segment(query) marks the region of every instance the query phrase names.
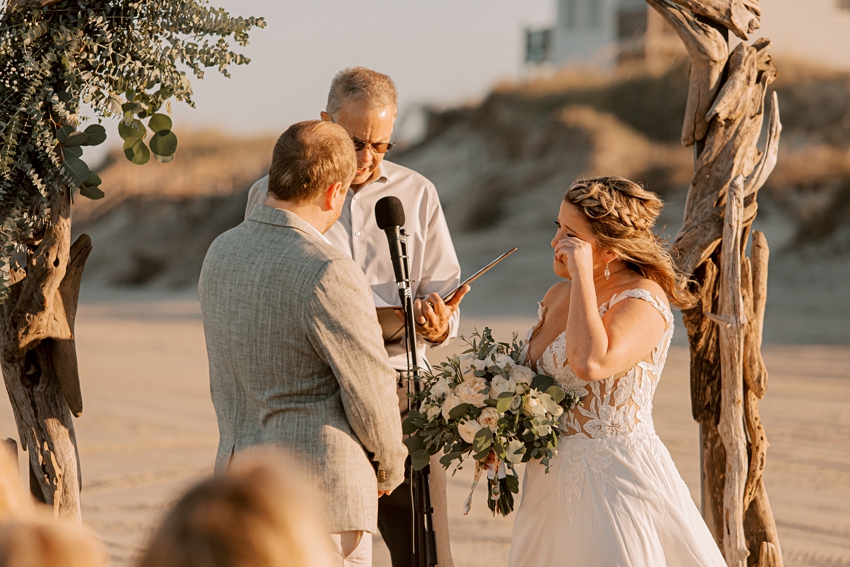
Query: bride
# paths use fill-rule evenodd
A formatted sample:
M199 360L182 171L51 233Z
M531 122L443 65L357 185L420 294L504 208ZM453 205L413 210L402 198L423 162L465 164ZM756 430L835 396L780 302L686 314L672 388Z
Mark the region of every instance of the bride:
M651 230L664 205L657 195L622 177L605 177L576 181L567 191L556 222L554 272L565 280L550 288L539 307L538 321L527 337L525 359L540 373L553 376L566 392L583 397L583 404L563 415L557 456L548 473L537 461L527 464L520 506L514 527L509 563L511 567L551 567L565 565L588 567L726 566L724 559L693 501L667 450L655 432L652 419L652 398L664 366L673 331L673 318L667 300L679 307L692 306L694 298L678 284L671 257Z

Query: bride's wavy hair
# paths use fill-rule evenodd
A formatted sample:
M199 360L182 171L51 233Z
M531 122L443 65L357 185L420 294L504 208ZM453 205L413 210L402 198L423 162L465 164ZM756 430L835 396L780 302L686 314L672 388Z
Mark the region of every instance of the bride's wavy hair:
M696 304L697 298L688 288L688 280L675 268L668 243L657 236L652 230L665 204L658 195L645 189L639 184L621 177L612 176L582 179L575 181L566 192L564 200L578 208L585 216L588 221L591 231L601 246L612 251L634 271L660 285L672 303L679 308L689 308Z

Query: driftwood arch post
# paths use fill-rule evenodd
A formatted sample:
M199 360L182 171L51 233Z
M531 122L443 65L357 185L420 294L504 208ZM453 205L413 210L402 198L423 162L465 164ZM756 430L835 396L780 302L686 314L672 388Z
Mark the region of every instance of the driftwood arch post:
M759 0L647 0L673 27L686 46L690 59L689 93L681 143L695 148L695 171L686 202L683 225L673 243L680 269L700 286L701 302L697 307L684 313L691 351L691 390L693 418L700 424L702 512L730 567L781 567L782 559L775 523L762 479L768 442L758 413L758 402L765 394L768 374L760 352L767 283L768 246L763 233L753 231L750 257L746 256L748 238L757 210L756 196L776 164L781 129L777 96L772 97L764 150L757 149L764 121L766 89L776 76L768 50L771 44L766 38L747 45L748 35L760 27ZM730 52L730 31L744 41Z

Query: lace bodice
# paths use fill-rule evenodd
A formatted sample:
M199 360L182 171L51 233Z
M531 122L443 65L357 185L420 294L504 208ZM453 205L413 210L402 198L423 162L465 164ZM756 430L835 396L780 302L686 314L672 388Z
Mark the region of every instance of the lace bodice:
M652 399L665 363L673 332L673 316L668 307L649 291L641 289L630 289L615 295L598 309L601 317L614 305L627 298L635 298L647 301L663 315L667 324L664 334L651 354L651 362L642 361L619 378L611 377L603 380L588 382L577 377L568 364L566 353L566 332L562 332L543 352L537 364L538 372L551 376L565 392L584 398L582 404L564 413L561 419L561 434L597 439L651 435L655 433L652 418ZM527 360L528 343L545 318L546 308L539 303L537 324L527 333L523 355Z

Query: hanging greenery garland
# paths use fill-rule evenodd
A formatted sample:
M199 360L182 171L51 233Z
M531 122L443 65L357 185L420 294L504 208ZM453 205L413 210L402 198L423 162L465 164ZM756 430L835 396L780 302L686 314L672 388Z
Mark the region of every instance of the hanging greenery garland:
M264 19L236 17L201 0L12 0L0 6L0 220L0 303L7 298L13 272L21 267L17 263L34 249L50 215L50 198L69 186L75 193L94 200L104 197L100 178L84 159L84 148L105 142L104 118L118 119L125 157L142 166L152 158L165 163L173 161L178 144L169 115L172 99L194 105L188 72L202 80L205 68L213 67L229 78L228 66L248 64L249 59L231 50L229 39L244 47L248 42L248 30L265 27ZM92 116L79 115L83 104L93 112Z

